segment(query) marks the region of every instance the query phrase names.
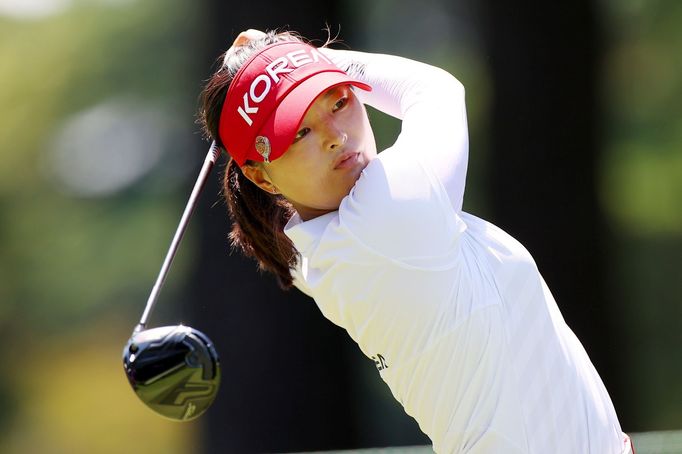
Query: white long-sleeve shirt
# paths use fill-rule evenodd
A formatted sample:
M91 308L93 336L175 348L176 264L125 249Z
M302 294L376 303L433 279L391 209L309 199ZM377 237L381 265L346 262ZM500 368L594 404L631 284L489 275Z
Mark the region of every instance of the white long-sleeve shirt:
M620 453L624 450L622 432L610 398L580 342L565 323L552 296L528 251L519 243L493 224L461 211L467 163L468 139L463 86L453 77L438 68L397 57L347 51L325 50L337 65L374 87L372 92L357 91L361 101L402 120L402 130L395 144L371 161L337 211L304 222L296 215L284 229L302 256L295 274L295 284L313 298L326 318L345 329L367 356L373 359L393 394L431 439L436 453Z

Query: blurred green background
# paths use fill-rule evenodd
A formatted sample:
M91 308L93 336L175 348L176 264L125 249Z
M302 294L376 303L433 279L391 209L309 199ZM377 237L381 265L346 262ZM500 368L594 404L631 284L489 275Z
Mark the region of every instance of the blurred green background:
M200 452L207 447L202 420L187 424L170 423L154 415L138 401L127 382L121 366L121 350L142 310L206 150L194 120L198 93L217 55L210 46L206 24L211 22L215 3L171 0L0 0L0 341L0 452L87 453L150 452ZM681 429L682 421L682 191L682 1L605 0L595 3L603 41L598 63L600 115L597 203L610 232L606 272L601 278L617 305L617 345L628 366L609 373L622 376L614 399L626 431ZM486 185L492 151L490 108L495 94L490 66L468 1L455 8L437 0L422 2L416 15L394 1L361 2L349 0L335 3L354 24L341 24L341 37L365 50L399 53L443 66L459 77L467 87L472 149L467 204L474 213L488 213L495 196ZM154 324L175 323L188 315L182 300L193 272L200 268L197 231L190 229L162 294L161 308L154 315ZM392 399L375 374L362 370L346 372L365 389L378 390L380 402ZM380 143L387 144L397 124L374 114ZM240 29L227 14L220 35L226 49ZM204 195L216 216L222 216L222 206L215 191ZM405 30L432 30L416 44ZM201 301L201 310L210 318L212 301ZM311 27L321 30L326 22L322 19ZM227 256L225 244L215 246Z

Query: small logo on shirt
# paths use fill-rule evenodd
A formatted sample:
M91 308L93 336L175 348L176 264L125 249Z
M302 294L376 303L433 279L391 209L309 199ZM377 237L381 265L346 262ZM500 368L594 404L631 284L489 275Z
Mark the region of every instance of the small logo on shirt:
M371 356L373 357L369 358L373 360L378 371L381 371L388 368L389 367L387 363L385 358L380 354L375 355L377 356Z

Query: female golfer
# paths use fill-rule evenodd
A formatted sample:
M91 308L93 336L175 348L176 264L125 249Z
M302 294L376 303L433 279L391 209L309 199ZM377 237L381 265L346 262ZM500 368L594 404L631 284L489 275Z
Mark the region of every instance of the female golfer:
M437 453L628 453L631 445L621 429L609 395L580 342L565 323L550 292L527 250L499 228L461 210L469 149L463 85L439 68L398 57L312 47L291 33L248 31L239 35L203 91L200 115L207 133L231 156L224 179L224 193L234 225L231 242L277 277L283 287L295 286L313 298L326 318L345 329L372 361L396 398L430 438ZM378 154L364 103L402 120L402 129L394 145Z

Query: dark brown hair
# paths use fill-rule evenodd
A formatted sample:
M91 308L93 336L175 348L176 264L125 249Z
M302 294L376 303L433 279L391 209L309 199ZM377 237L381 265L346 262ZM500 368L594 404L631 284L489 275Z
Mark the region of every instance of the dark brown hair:
M257 261L260 269L271 272L275 275L281 288L290 288L293 284L291 270L296 266L298 254L292 242L283 232L284 227L295 211L293 207L283 196L271 194L261 189L245 177L237 164L231 158L227 165L223 180L223 193L233 225L229 237L231 245ZM262 38L228 51L219 58L220 66L207 82L200 96L198 119L206 136L213 140L224 149L218 134L220 115L229 86L241 66L255 51L275 42L284 41L305 41L294 32L284 32L270 31Z

